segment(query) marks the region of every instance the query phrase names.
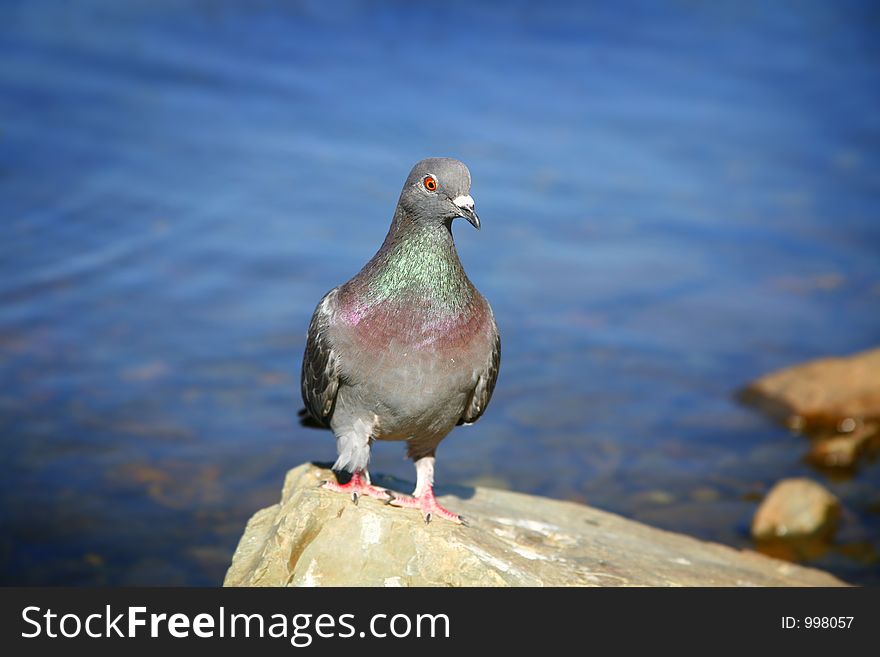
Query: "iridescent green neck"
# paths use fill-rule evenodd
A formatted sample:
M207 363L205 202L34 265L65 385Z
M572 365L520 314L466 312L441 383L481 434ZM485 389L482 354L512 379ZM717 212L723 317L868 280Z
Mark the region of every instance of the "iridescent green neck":
M464 271L455 248L449 224L437 223L421 224L396 216L386 239L379 251L358 276L365 287L370 306L388 300L407 300L428 304L434 311L439 309L456 312L471 303L475 291Z

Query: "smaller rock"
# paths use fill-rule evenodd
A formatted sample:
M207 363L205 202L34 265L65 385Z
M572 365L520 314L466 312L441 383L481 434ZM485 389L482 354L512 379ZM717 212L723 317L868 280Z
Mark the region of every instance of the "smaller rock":
M795 540L809 537L830 536L834 532L840 513L840 504L837 498L816 482L803 478L794 478L780 481L773 487L759 507L752 521L751 529L752 535L756 540Z
M814 441L806 458L812 464L820 467L845 469L854 467L862 453L866 451L873 440L880 435L880 425L874 424L863 424L850 433L843 434L824 439Z

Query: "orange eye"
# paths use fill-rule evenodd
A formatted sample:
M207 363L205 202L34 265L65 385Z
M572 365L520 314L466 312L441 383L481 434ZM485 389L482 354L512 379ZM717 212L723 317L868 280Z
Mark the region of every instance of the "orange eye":
M424 178L423 183L425 187L428 191L436 191L437 187L438 187L437 182L435 178L429 175Z

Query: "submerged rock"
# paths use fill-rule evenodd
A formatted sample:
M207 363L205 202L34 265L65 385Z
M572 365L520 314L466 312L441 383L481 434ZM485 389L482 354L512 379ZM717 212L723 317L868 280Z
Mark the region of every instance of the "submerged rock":
M747 585L790 586L831 586L844 584L831 574L657 529L582 505L504 491L482 488L462 488L440 498L443 505L468 517L469 528L438 520L426 525L417 511L387 506L372 498L362 498L356 507L347 497L318 488L319 481L333 477L329 471L307 463L288 472L280 503L257 512L249 522L226 576L224 586L641 586L724 586ZM401 481L373 481L401 491L412 488Z
M814 441L806 457L807 461L816 466L835 469L850 469L855 467L859 458L870 450L875 449L880 439L880 424L874 423L860 424L852 432L825 437Z
M880 348L843 358L827 358L788 368L766 375L753 382L740 393L741 400L756 406L796 431L807 434L811 439L811 446L804 459L816 467L845 473L855 469L860 459L880 451Z
M786 539L785 540L828 537L833 533L840 514L840 504L836 497L816 482L803 478L794 478L781 480L773 487L756 512L751 525L752 536L759 541Z
M849 357L820 359L765 375L752 383L742 391L742 400L752 403L796 430L850 432L862 421L880 417L880 349L873 349Z

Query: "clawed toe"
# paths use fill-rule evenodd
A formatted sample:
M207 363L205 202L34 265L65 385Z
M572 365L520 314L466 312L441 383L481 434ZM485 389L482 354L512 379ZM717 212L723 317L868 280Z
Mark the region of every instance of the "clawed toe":
M430 487L421 494L417 496L396 496L387 503L389 504L401 507L418 509L422 512L423 518L426 524L432 523L436 516L458 524L466 525L464 518L447 510L438 503Z
M375 486L365 482L360 473L354 473L349 481L345 484L327 480L321 482L317 487L341 493L350 494L353 504L358 505L360 497L364 495L384 500L386 500L390 494L386 489Z
M438 503L430 486L418 496L413 496L394 493L388 489L377 487L365 482L360 473L354 473L348 483L342 484L334 481L324 480L319 483L318 487L336 492L349 494L354 505L358 505L360 498L364 495L380 499L384 504L393 506L418 509L422 514L425 523L430 524L435 518L439 517L454 523L469 526L464 517L450 512Z

